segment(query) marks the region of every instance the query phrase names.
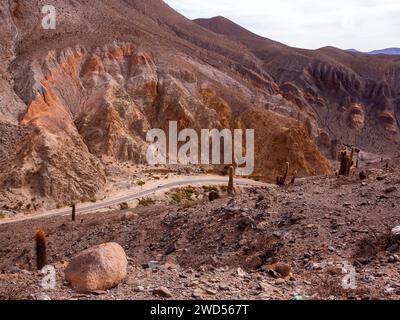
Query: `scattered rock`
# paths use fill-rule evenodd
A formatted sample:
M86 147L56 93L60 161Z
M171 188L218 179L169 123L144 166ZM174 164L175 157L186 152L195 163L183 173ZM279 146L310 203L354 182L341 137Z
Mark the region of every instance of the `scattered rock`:
M385 193L388 194L393 192L397 190L397 188L393 186L392 187L388 187L390 188L385 189Z
M142 264L143 269L148 269L155 270L159 269L160 266L158 261L149 261L148 263Z
M52 299L47 295L43 293L35 293L37 294L32 294L31 296L33 300L44 301L48 301Z
M218 292L215 290L210 288L206 288L205 291L208 295L217 295Z
M268 265L267 267L267 271L272 275L276 277L283 277L283 278L287 277L291 275L291 267L289 264L283 263L274 263L276 264Z
M230 287L226 284L223 283L219 284L219 289L225 291L229 291L230 289Z
M116 243L108 243L90 248L80 253L73 258L65 270L65 278L73 287L77 291L83 293L88 293L100 290L107 290L116 286L122 282L127 277L127 269L128 263L126 255L122 247Z
M142 286L138 286L135 288L135 292L144 292L145 290L146 289Z
M211 202L215 200L220 199L220 195L218 191L212 190L209 194L209 201Z
M153 292L154 295L165 298L171 298L173 296L169 289L165 287L160 287L156 289Z
M237 268L237 271L236 271L239 277L244 278L248 278L251 276L241 268Z
M177 250L176 242L171 243L167 248L166 251L166 255L170 255L171 254Z
M107 291L101 290L95 290L97 291L93 291L92 294L96 296L104 295L107 294Z
M368 176L366 172L365 171L361 171L359 174L359 176L360 180L364 180L368 178Z
M394 227L391 231L391 233L393 237L400 237L400 226L398 226Z
M196 299L202 299L204 295L205 292L200 288L198 288L194 290L192 294L192 297Z
M255 229L257 225L254 219L246 215L245 215L239 220L238 225L239 229L243 231L247 229L249 227L253 229Z

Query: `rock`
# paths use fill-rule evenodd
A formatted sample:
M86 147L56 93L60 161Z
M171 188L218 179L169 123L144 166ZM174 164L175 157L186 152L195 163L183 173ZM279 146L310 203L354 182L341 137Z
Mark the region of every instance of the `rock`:
M193 298L198 299L202 299L205 292L200 288L198 288L194 290L192 294Z
M242 278L249 278L250 276L249 274L242 269L241 268L237 268L237 270L236 271L238 276Z
M272 293L275 289L275 287L266 282L260 282L259 285L259 290L260 290L267 293Z
M167 248L166 251L166 255L170 255L171 254L177 250L176 242L171 243Z
M360 180L364 180L368 178L368 176L366 172L365 171L361 171L359 174L359 176Z
M267 267L267 271L269 271L271 275L274 275L285 278L286 277L290 276L291 272L291 267L289 264L283 263L274 263L276 264L268 265Z
M15 266L14 266L10 268L10 272L16 274L16 273L20 273L22 271L19 267Z
M249 227L253 229L255 229L257 225L254 219L246 215L245 215L239 220L238 225L238 226L240 230L244 230L248 228Z
M209 201L211 202L215 200L220 199L220 193L219 195L218 191L212 190L209 194Z
M217 295L218 292L215 290L210 288L206 288L205 291L208 295Z
M149 262L142 265L143 268L145 269L149 269L154 270L159 269L160 266L158 261L149 261Z
M127 277L127 269L128 263L126 255L123 248L118 243L106 243L88 249L80 253L73 258L65 270L65 278L73 287L76 291L83 293L90 293L99 290L107 290L116 286L122 282Z
M400 237L400 226L398 226L394 227L391 231L391 233L393 237Z
M223 283L220 283L219 285L219 289L223 291L228 291L230 290L229 286Z
M107 294L107 291L101 290L95 290L97 291L93 291L92 294L96 296L104 295Z
M135 288L135 292L144 292L145 290L146 289L142 286L138 286Z
M397 190L397 188L393 186L392 187L388 187L390 188L385 189L385 193L388 194L393 192Z
M33 294L31 295L32 299L40 301L48 301L52 299L47 295L43 293L36 293L38 294Z
M279 231L275 231L274 233L273 231L273 236L275 236L277 238L281 238L282 237L282 233Z
M129 220L127 221L132 220L138 218L138 214L133 212L125 212L122 217L123 220Z
M165 287L159 287L153 291L153 294L158 296L160 297L167 298L171 298L173 296L171 292Z

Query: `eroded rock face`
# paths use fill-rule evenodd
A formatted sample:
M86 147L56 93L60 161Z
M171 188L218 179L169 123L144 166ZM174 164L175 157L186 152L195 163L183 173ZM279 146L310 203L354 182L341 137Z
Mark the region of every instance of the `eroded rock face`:
M40 202L52 201L53 206L100 195L108 181L101 160L105 156L118 162L145 163L146 133L151 128L168 129L168 121L177 121L179 129L226 128L255 128L258 145L256 149L256 174L269 179L279 172L286 161L301 175L330 173L331 169L320 151L332 158L336 158L338 149L343 143L352 144L356 141L358 147L368 152L395 152L400 142L398 120L400 116L399 87L398 77L400 73L396 58L368 57L331 48L326 48L314 51L295 49L255 35L223 18L213 23L202 23L210 31L182 17L161 1L130 1L114 0L98 3L94 12L89 2L74 2L57 0L53 3L59 8L57 31L42 31L38 22L42 17L37 9L41 1L10 1L0 4L0 17L6 26L0 32L0 47L2 78L0 82L0 121L14 125L12 131L26 131L28 136L21 138L13 151L2 152L0 183L0 206L17 193L26 200L39 197Z
M116 286L126 279L128 262L126 255L122 247L116 243L107 243L94 247L90 248L80 253L73 258L65 270L65 278L73 287L77 292L88 293L98 290L107 290Z

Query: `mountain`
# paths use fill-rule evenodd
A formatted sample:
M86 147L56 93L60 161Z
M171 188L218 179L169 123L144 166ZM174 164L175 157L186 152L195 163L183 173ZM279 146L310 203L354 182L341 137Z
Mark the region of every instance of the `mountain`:
M0 2L0 16L2 27L0 31L0 208L17 210L57 206L104 197L114 184L122 180L125 185L137 177L125 171L133 164L146 164L146 133L152 128L166 129L170 120L178 121L179 129L188 128L250 128L256 131L256 176L272 181L282 171L286 161L291 163L291 175L295 171L301 176L325 174L333 172L326 157L336 158L338 148L343 144L355 144L367 152L392 154L398 150L399 136L398 118L400 110L399 59L395 56L364 56L329 47L314 51L293 48L256 35L222 17L191 22L160 0L119 0L97 1L95 8L91 1L55 0L51 3L57 8L57 30L41 29L41 0L11 0Z
M382 54L387 55L400 55L400 48L386 48L388 49L377 50L369 52L368 54L373 55L378 55Z
M370 56L355 52L350 52L331 47L322 48L318 50L308 50L293 48L242 30L233 22L221 17L216 18L194 20L199 25L243 45L255 55L262 63L263 71L269 74L273 82L279 87L279 91L286 100L294 103L288 112L299 112L301 119L305 118L315 140L328 157L329 150L333 150L332 155L336 154L336 148L337 144L357 145L361 149L379 154L395 154L399 151L400 88L399 84L400 72L400 57L394 56ZM275 105L272 109L283 113L282 107Z
M127 185L137 176L126 171L133 164L146 164L146 133L152 128L166 129L170 120L178 121L179 129L188 128L199 130L203 128L250 128L256 130L256 175L271 180L283 170L284 164L289 159L300 176L331 173L330 164L321 154L303 124L287 115L268 110L267 106L280 105L290 110L292 104L281 95L279 87L265 70L261 61L242 44L205 29L174 11L161 0L119 0L97 1L95 8L90 1L56 0L52 3L57 9L57 30L45 30L40 27L43 16L40 12L42 1L11 0L0 2L0 15L2 27L0 34L0 67L2 77L0 83L0 207L17 211L57 206L104 197L120 179Z
M400 55L400 48L388 48L386 49L376 50L369 52L365 52L365 54L374 55ZM364 53L354 49L348 49L347 51L349 52L356 53Z

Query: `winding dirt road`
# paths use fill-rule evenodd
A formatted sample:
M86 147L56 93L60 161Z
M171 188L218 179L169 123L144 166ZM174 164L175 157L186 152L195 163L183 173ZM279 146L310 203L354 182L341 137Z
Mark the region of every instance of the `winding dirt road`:
M140 191L130 191L93 203L83 203L76 206L76 213L82 214L89 213L106 208L146 197L163 191L164 192L174 188L183 187L191 185L228 185L228 177L214 176L187 176L185 177L179 177L163 181L158 184L152 184L148 186L143 186ZM71 207L53 210L29 216L7 219L0 221L0 225L10 224L18 222L38 219L46 217L70 215L71 213ZM247 179L239 179L235 178L235 184L242 186L268 186L268 184Z

